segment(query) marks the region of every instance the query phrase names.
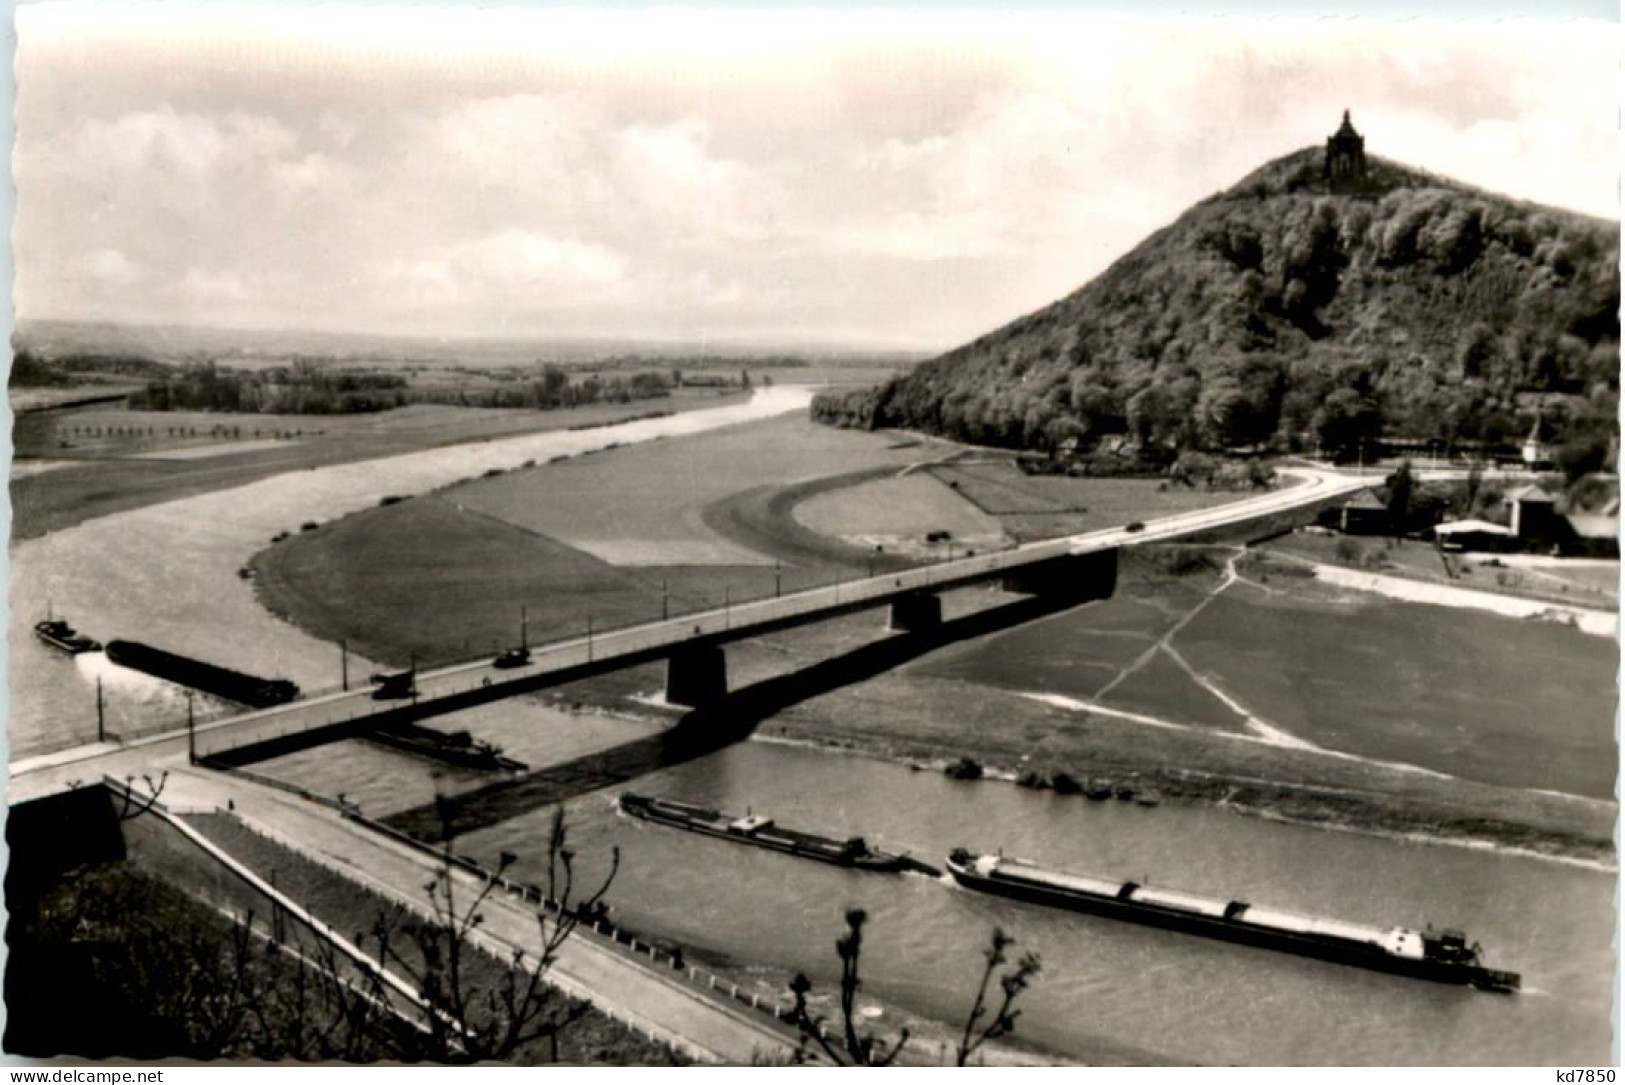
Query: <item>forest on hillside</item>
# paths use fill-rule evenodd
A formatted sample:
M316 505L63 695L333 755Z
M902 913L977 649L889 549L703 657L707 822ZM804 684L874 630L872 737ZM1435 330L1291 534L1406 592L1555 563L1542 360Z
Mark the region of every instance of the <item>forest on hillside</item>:
M1320 151L1308 150L1271 163L1233 188L1194 206L1072 295L927 363L877 389L819 398L814 416L836 425L915 427L976 443L1037 450L1096 447L1103 438L1146 459L1167 459L1184 450L1314 450L1345 459L1382 436L1437 441L1446 447L1496 448L1523 439L1537 420L1577 473L1603 465L1616 430L1619 356L1618 225L1485 193L1376 159L1372 183L1358 195L1330 193L1320 182Z

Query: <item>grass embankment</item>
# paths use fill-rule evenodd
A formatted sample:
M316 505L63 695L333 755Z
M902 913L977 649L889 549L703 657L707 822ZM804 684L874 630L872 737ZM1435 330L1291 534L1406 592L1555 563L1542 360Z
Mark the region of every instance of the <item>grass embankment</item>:
M854 474L890 473L931 451L925 445L891 449L882 437L813 427L802 419L784 417L694 437L651 442L447 487L439 492L356 513L287 539L254 557L256 592L269 609L326 641L346 640L357 653L394 665L455 661L518 642L521 607L526 609L532 642L581 636L589 625L602 630L833 583L869 569L881 571L907 562L830 540L794 523L790 511L804 496L854 476L816 477L788 486L750 486L787 470L792 461L804 475L861 464ZM555 524L585 544L625 532L621 556L637 555L636 563L616 564L539 531ZM723 564L643 564L663 551L689 556L705 549L713 556L736 552L749 561ZM629 484L651 502L611 497ZM801 455L800 439L811 434L815 456ZM756 464L730 475L728 463Z
M1145 519L1215 506L1241 499L1245 493L1187 487L1147 478L1099 478L1025 474L1009 459L984 462L962 462L932 466L929 471L980 510L995 518L1012 538L1020 542L1103 529Z
M940 442L895 443L882 436L829 429L793 415L730 427L700 436L650 442L464 484L446 493L459 504L521 528L547 536L620 566L743 565L772 564L771 556L737 543L709 524L704 511L716 503L759 487L786 485L866 470L897 471L948 448Z

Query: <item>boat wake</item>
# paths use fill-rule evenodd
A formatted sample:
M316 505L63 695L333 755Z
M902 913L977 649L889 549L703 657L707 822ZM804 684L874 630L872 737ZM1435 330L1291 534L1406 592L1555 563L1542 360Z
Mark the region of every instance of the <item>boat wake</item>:
M93 687L100 681L104 698L110 704L115 702L132 703L161 714L173 713L179 720L184 720L187 702L187 688L112 662L103 651L81 653L74 657L74 663L87 685ZM199 697L193 707L199 707L203 699Z

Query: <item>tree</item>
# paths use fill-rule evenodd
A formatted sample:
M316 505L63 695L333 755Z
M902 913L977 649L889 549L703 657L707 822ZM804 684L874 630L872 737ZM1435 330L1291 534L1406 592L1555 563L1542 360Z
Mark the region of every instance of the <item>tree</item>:
M477 943L487 903L518 856L504 851L497 870L465 899L459 889L449 831L444 833L443 861L427 886L430 916L402 923L383 916L374 924L372 940L379 961L402 972L418 991L425 1009L425 1029L417 1038L418 1058L451 1064L506 1060L538 1040L548 1039L556 1050L558 1034L586 1013L589 1005L566 998L546 982L546 974L583 915L597 914L619 867L619 848L613 849L611 869L597 889L583 899L574 901L574 853L567 845L567 832L562 809L555 809L548 841L547 905L536 912L540 950L530 955L515 947L505 961Z
M1345 462L1356 457L1366 443L1380 434L1382 426L1382 416L1375 400L1345 386L1332 392L1314 413L1313 426L1324 453L1337 462Z
M994 928L988 949L984 953L985 965L974 1001L956 1049L956 1065L965 1066L976 1051L990 1041L1011 1034L1021 1011L1014 1007L1015 1002L1041 970L1041 960L1035 952L1024 953L1015 966L1000 975L999 971L1007 962L1006 953L1015 942L999 928ZM999 1004L989 1017L988 988L996 980L1001 995Z
M1415 483L1411 461L1407 457L1386 480L1387 494L1387 511L1391 532L1396 536L1404 531L1410 522L1411 506Z
M911 1035L905 1027L890 1044L858 1028L857 995L861 988L860 967L866 912L858 907L846 912L847 930L835 944L841 964L839 1036L833 1037L824 1019L811 1013L807 1002L813 985L804 973L797 973L789 985L793 998L791 1022L796 1025L802 1037L801 1062L811 1050L838 1066L889 1066L896 1062ZM1016 941L996 927L983 955L984 963L977 991L956 1044L956 1065L963 1066L987 1043L1013 1033L1020 1012L1014 1005L1042 970L1039 955L1027 951L1008 969L1008 953ZM999 1000L996 1006L989 999L996 985Z

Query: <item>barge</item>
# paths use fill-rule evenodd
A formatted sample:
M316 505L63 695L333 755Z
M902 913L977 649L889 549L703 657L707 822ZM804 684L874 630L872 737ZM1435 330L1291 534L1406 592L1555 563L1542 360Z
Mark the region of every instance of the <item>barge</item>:
M74 630L70 624L64 620L49 618L36 623L34 629L36 637L49 646L72 655L100 650L102 646L99 642Z
M505 756L501 748L489 742L474 740L467 730L444 732L407 723L378 728L367 733L366 737L383 745L455 766L472 769L523 772L529 767L524 763Z
M1370 926L1282 911L1256 905L1093 876L1048 870L1027 862L956 849L947 859L948 872L962 886L1011 898L1406 976L1501 993L1517 992L1522 981L1516 973L1487 968L1480 963L1478 945L1468 945L1462 932Z
M779 827L770 818L748 814L742 817L676 801L624 792L619 801L620 809L633 816L698 833L859 870L888 873L917 872L939 877L940 871L907 855L873 849L860 837L839 840Z
M114 663L222 698L256 708L265 708L289 702L300 696L299 686L287 679L268 679L246 674L162 650L139 642L114 640L105 645L107 657Z

